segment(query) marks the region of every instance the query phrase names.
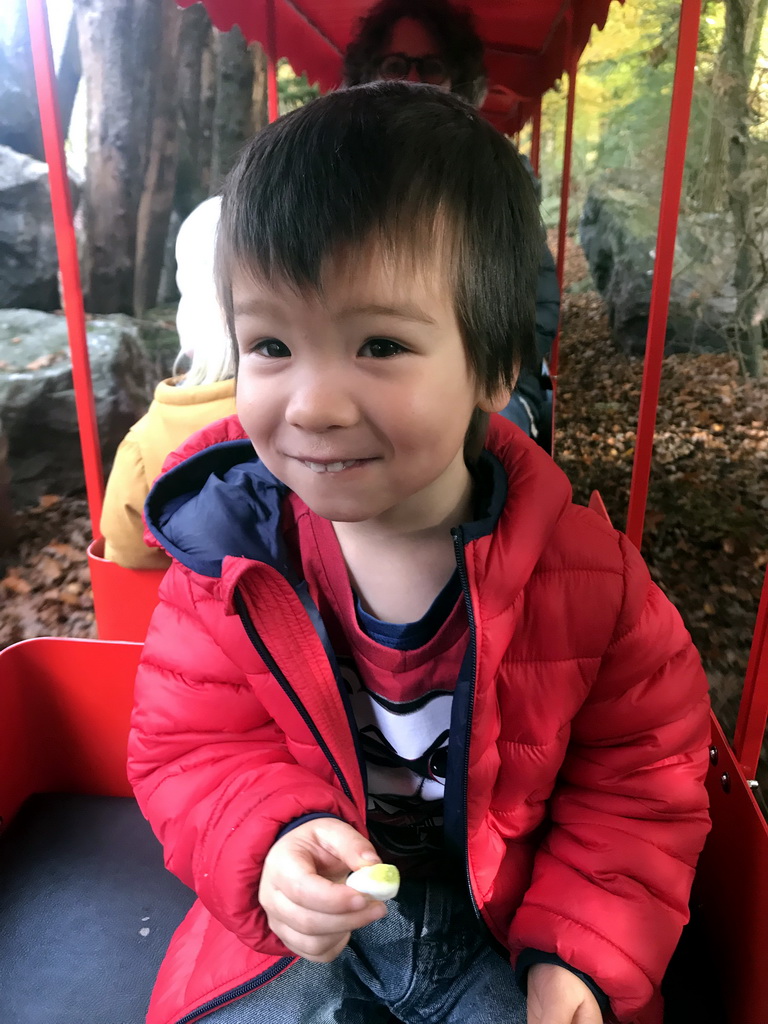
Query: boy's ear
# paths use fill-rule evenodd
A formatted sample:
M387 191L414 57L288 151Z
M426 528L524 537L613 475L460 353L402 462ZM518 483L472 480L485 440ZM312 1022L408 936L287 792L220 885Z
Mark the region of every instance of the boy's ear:
M500 412L506 407L510 400L512 391L516 383L517 375L516 371L511 382L511 387L504 385L500 385L490 390L485 390L478 401L477 405L480 410L486 413L495 413Z
M476 406L482 411L489 414L501 412L509 402L520 372L520 367L519 363L512 369L511 378L508 384L498 382L495 387L488 386L484 388Z
M500 412L506 407L510 400L511 396L511 392L506 389L497 389L489 395L484 396L478 401L477 406L482 412L489 413L495 413Z

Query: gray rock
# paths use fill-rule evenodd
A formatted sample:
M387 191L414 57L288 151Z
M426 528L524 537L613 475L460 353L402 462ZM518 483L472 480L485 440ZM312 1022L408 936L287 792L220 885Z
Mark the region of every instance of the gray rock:
M4 18L0 20L0 144L12 147L20 152L42 158L43 151L29 33L24 5L13 1L4 0L3 5Z
M49 191L47 164L23 155L5 146L0 146L0 308L19 307L47 310L59 309L58 267ZM79 188L74 178L69 177L76 205Z
M614 340L620 349L631 355L644 354L655 257L658 207L647 199L648 181L626 171L606 175L590 188L580 221L580 239L596 286L605 299ZM681 216L678 227L665 347L665 353L685 352L728 351L736 302L732 283L735 259L733 231L728 214L696 213Z
M8 440L12 494L17 506L34 502L44 493L71 493L82 489L84 482L65 318L32 310L0 310L0 414ZM100 441L106 475L117 446L130 426L146 411L153 387L148 360L136 326L127 316L115 315L88 321L88 344Z

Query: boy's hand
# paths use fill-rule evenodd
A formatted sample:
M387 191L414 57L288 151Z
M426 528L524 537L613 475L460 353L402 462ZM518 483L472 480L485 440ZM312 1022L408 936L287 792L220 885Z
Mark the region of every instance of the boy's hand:
M331 962L344 949L352 931L387 915L384 904L359 893L343 884L350 872L381 860L370 843L349 825L335 818L318 818L297 827L275 842L265 859L258 896L272 930L291 951L312 962Z
M531 967L528 973L527 1024L602 1024L603 1018L597 1002L587 986L572 972L557 965L540 963Z

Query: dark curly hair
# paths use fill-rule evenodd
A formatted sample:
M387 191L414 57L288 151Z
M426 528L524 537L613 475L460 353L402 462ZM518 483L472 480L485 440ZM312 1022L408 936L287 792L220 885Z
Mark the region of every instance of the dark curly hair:
M437 43L439 55L447 63L451 82L451 91L467 100L474 106L481 106L487 87L487 77L483 59L483 45L476 31L469 11L454 7L446 0L380 0L360 21L356 36L349 44L344 56L343 81L346 87L372 82L378 78L378 65L394 25L403 18L413 19L423 25Z

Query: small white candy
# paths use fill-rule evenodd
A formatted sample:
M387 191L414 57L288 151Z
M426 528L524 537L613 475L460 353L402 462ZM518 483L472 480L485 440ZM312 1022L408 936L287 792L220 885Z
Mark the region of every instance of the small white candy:
M350 874L346 881L347 885L362 893L379 900L389 900L397 895L400 883L400 874L398 868L389 864L376 864L364 867Z

